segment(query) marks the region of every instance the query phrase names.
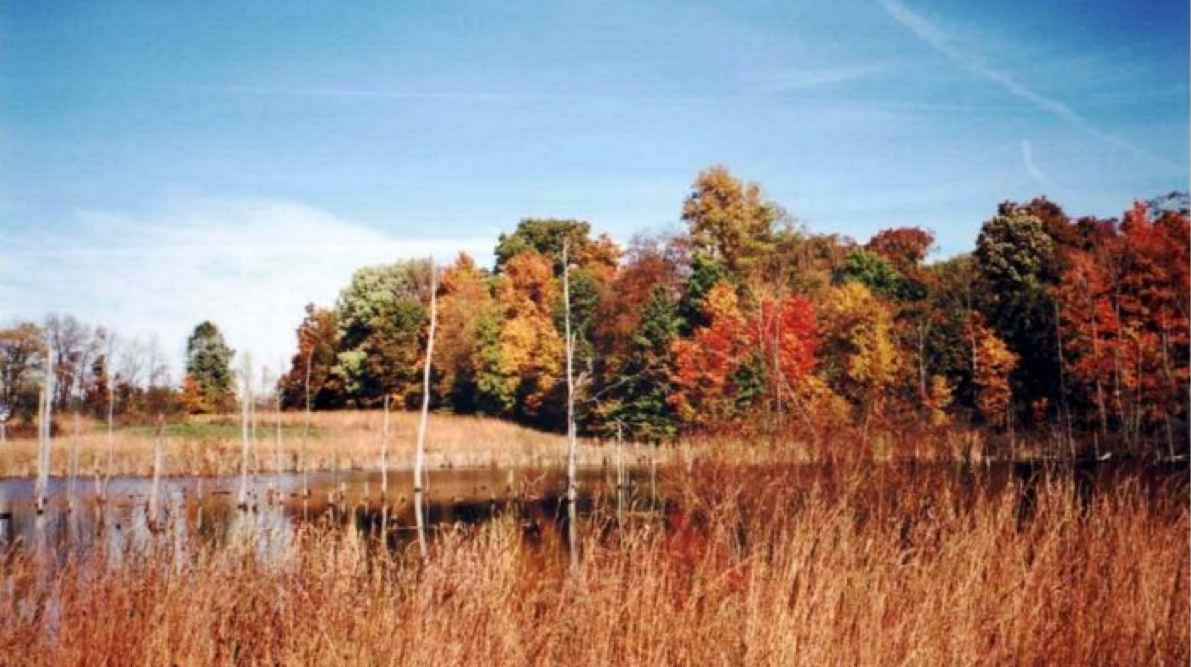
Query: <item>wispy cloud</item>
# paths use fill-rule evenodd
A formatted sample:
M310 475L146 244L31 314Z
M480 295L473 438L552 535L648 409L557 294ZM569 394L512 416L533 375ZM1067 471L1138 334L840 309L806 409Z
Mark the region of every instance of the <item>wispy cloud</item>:
M71 313L90 323L109 324L124 335L146 338L156 335L177 360L189 329L205 318L222 327L234 349L251 351L258 360L273 365L294 348L294 330L308 301L330 306L357 267L405 258L433 256L444 263L463 250L483 261L489 261L493 238L397 238L375 228L313 208L279 200L234 200L194 200L176 203L153 215L138 217L106 212L79 212L67 227L56 231L27 231L2 239L6 249L0 264L0 319L23 318L38 319L50 311Z
M1037 165L1034 161L1032 143L1028 140L1021 140L1021 148L1023 164L1026 171L1039 185L1049 190L1054 190L1054 184L1049 178ZM1045 194L1055 194L1052 192Z
M817 87L836 85L870 77L881 72L884 68L871 65L861 65L848 67L823 69L803 68L798 68L775 72L766 78L765 85L767 92L774 93L787 92Z
M942 30L925 18L897 0L878 0L886 12L902 26L932 48L959 66L998 85L1011 94L1056 117L1070 125L1105 143L1118 147L1136 156L1173 166L1169 161L1148 152L1120 137L1103 131L1067 104L1042 94L1011 76L986 63L981 57L960 47Z

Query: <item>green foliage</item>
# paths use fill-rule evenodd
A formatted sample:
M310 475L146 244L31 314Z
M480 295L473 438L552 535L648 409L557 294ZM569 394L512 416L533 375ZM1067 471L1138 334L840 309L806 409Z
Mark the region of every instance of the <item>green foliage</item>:
M568 243L572 258L581 253L590 243L590 224L583 221L564 219L525 219L519 222L515 232L510 235L500 234L495 250L496 268L498 273L510 259L526 251L534 251L552 259L555 263L556 272L561 273L561 259L564 243Z
M869 290L895 298L900 293L902 278L889 262L877 254L861 248L856 248L848 255L847 261L840 274L841 281L855 280L866 286Z
M1054 301L1051 290L1056 286L1059 268L1056 261L1055 244L1041 220L1032 214L1015 211L1007 215L998 215L985 223L978 237L975 256L979 270L978 305L996 334L1020 360L1013 377L1014 395L1027 405L1044 398L1055 404L1060 390Z
M1140 203L1122 222L1088 219L1072 223L1058 205L1040 198L1023 205L1005 202L982 228L973 254L925 265L934 234L914 226L881 230L866 244L790 226L783 210L720 166L699 173L681 210L686 233L632 243L626 260L607 236L594 237L586 221L526 218L498 242L492 274L464 256L443 272L439 295L439 339L432 376L434 400L439 408L498 415L560 430L565 425L563 247L569 249L571 326L574 334L578 421L589 432L655 441L704 430L823 430L897 420L943 426L963 417L970 423L1054 428L1061 414L1068 425L1093 423L1135 442L1142 430L1164 428L1171 443L1191 411L1185 395L1191 344L1187 324L1186 214L1168 210L1152 221ZM319 407L377 405L384 394L407 400L419 396L430 266L422 261L360 269L332 311L308 309L292 371L283 381L288 405L296 406L308 362Z
M681 323L681 333L685 336L696 328L710 324L706 314L706 298L713 288L718 284L729 279L730 274L727 268L704 253L696 253L693 258L690 273L683 287L683 294L677 306L678 313Z
M187 398L188 408L191 412L204 413L224 411L230 408L234 400L234 377L230 367L234 352L226 343L222 334L212 322L204 321L195 328L187 342Z
M642 309L639 327L632 339L629 351L622 367L605 394L599 398L607 403L602 412L606 432L610 435L614 433L616 424L622 425L624 436L639 440L654 442L672 437L678 433L677 416L667 400L671 391L669 379L673 370L672 343L677 339L681 323L675 302L664 289L658 288Z
M784 218L786 214L779 207L765 199L758 183L743 183L722 166L715 166L699 174L682 209L682 219L688 226L691 243L697 252L706 254L724 265L730 272L742 276L754 268L757 261L764 258L773 247L775 223Z
M335 309L339 349L333 373L342 379L345 396L351 405L378 406L387 393L401 403L412 404L419 392L420 381L421 345L427 318L426 305L429 301L430 265L425 259L363 268L356 272L350 284L340 295Z
M32 323L24 323L0 330L0 420L7 421L17 417L28 422L37 411L38 389L38 369L42 362L45 347L43 333L39 327Z

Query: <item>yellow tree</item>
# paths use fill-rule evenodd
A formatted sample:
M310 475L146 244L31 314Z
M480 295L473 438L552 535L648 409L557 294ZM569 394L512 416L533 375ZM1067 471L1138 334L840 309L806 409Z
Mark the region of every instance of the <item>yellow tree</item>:
M852 400L867 423L870 418L883 416L890 395L894 394L898 384L907 377L905 354L897 345L894 333L894 314L890 304L876 296L860 282L852 281L830 288L823 295L818 310L822 354L821 363L828 380L838 393Z
M688 225L692 244L696 250L723 264L729 271L740 275L747 273L757 259L764 257L773 246L775 223L784 218L785 214L779 207L765 199L760 186L755 183L745 183L734 176L723 166L714 166L699 174L683 207L682 218Z
M1010 375L1017 366L1018 358L998 336L982 322L978 315L973 314L969 321L969 336L972 344L973 364L973 383L976 388L976 402L979 412L989 423L1002 426L1007 424L1012 397L1010 382Z
M484 356L487 389L493 394L506 411L515 411L528 418L541 417L547 398L556 387L561 369L563 342L556 329L552 318L553 306L558 298L558 286L553 274L553 261L535 251L525 251L514 256L504 265L496 290L496 308L500 318L500 329L495 339L495 350L489 349Z
M479 357L484 327L493 325L497 313L485 273L468 254L461 253L453 264L444 270L441 277L437 324L439 332L434 367L436 373L434 393L447 404L464 411L476 409L476 370L481 362Z

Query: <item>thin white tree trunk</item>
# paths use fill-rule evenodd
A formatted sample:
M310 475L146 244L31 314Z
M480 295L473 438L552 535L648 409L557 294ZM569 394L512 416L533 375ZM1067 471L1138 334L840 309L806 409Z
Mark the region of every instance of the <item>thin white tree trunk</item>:
M154 529L158 526L160 498L160 482L163 459L163 439L164 419L163 415L158 414L154 448L153 473L148 506L148 513L147 522L150 529Z
M314 349L312 344L311 349L308 353L305 374L304 390L305 394L305 410L301 458L300 465L302 469L302 488L303 498L309 498L308 471L308 444L311 421L311 395L310 391L311 369Z
M107 430L107 468L103 485L102 497L106 499L108 486L112 474L114 463L114 426L115 388L111 371L111 365L113 361L114 338L109 333L107 359L105 365L105 381L108 391Z
M48 478L51 459L52 433L52 412L55 380L54 375L54 352L52 344L47 339L47 351L39 414L39 431L38 474L36 486L36 509L38 514L43 513L46 508L48 496Z
M387 497L388 485L388 450L390 434L390 395L386 394L384 398L384 410L382 432L382 441L380 461L381 475L381 485L380 496L382 505Z
M429 559L425 533L425 522L423 514L423 496L425 485L424 463L425 449L425 436L427 428L430 397L430 384L433 349L436 329L436 300L437 284L436 267L431 259L431 283L430 320L423 376L423 398L416 446L414 468L414 506L420 553L423 561Z
M564 299L565 313L565 339L567 398L567 428L568 450L567 464L568 484L567 493L568 515L568 538L570 550L570 562L572 572L577 572L579 564L577 521L577 489L576 434L574 418L573 346L574 342L571 329L571 310L569 290L569 267L568 244L564 242L563 255Z
M252 398L251 375L251 364L250 357L246 354L243 362L242 375L242 394L241 398L242 428L241 478L238 499L238 505L240 509L247 509L248 483L248 462L250 443L250 415Z

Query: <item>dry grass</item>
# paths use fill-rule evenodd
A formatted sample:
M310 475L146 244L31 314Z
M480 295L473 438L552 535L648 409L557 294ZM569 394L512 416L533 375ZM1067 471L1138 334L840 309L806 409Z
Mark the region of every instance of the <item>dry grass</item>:
M501 420L436 413L430 417L427 445L427 467L526 466L541 467L561 465L566 446L564 435L538 431ZM309 470L378 469L380 464L383 414L375 411L314 413L306 452ZM167 426L163 474L238 474L241 444L238 416L195 418ZM303 447L303 413L281 413L283 434L280 458L275 455L275 413L259 413L252 467L258 471L299 470ZM54 440L50 474L68 475L71 447L79 447L79 475L106 471L108 443L104 424L85 421L81 436L73 435L73 420L65 420ZM148 428L120 428L115 434L113 474L150 475L153 461L153 431ZM391 469L412 468L417 413L393 413L388 461ZM0 449L0 476L32 476L36 474L36 439L14 439ZM586 443L581 448L581 462L594 466L607 454Z
M1189 657L1188 512L1184 488L1164 499L1130 483L1087 500L1067 477L1040 484L1027 507L1020 489L967 493L908 474L855 467L809 485L789 468L748 469L699 459L667 481L668 493L682 509L664 520L640 520L620 532L600 518L584 521L582 570L571 578L561 540L528 541L512 519L447 532L438 538L424 567L413 549L380 552L355 535L312 529L276 559L262 560L249 545L175 553L177 542L166 539L158 550L114 564L103 552L70 562L53 572L33 554L12 555L0 570L0 656L10 664L347 665L1186 665Z

